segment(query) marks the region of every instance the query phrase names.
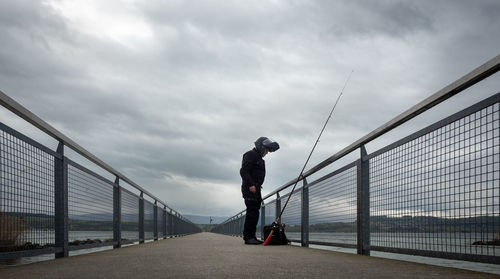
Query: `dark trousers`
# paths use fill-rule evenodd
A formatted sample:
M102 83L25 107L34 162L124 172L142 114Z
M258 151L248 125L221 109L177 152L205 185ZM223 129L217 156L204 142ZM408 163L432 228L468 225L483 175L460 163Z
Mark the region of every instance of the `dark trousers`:
M246 214L244 227L243 236L244 240L246 240L251 239L256 237L256 228L258 223L259 217L260 202L256 201L258 200L245 199L246 210Z

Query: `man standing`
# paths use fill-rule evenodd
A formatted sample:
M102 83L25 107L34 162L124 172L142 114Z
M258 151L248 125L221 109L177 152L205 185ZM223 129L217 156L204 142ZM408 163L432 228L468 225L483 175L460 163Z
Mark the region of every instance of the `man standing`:
M279 144L265 137L261 137L254 143L256 147L247 152L243 155L242 166L240 170L240 174L242 178L242 194L245 201L246 209L246 214L243 235L245 244L260 244L263 242L256 239L256 228L259 217L259 211L262 201L261 190L265 175L265 162L263 159L268 152L273 152L279 149Z

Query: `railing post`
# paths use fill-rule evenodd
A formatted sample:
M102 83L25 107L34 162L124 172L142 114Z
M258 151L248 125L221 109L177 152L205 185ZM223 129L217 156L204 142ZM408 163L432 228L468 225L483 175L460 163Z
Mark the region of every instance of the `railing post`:
M305 177L303 178L302 197L301 219L301 246L305 247L309 247L309 202L308 183Z
M280 216L281 210L281 201L279 193L276 193L276 206L275 213L276 213L275 217L278 218L279 214ZM281 220L280 221L281 223Z
M370 223L369 219L370 215L369 206L369 161L367 157L367 153L363 144L360 148L361 153L361 157L357 164L357 253L364 255L370 255Z
M157 202L155 199L153 214L154 222L153 220L154 233L153 237L154 241L157 241L158 239L158 224L157 220L158 216L157 207Z
M119 178L120 177L116 176L113 192L113 237L114 243L113 248L120 248L121 246L121 188L119 184Z
M265 214L266 216L265 211L265 205L263 204L261 208L261 237L263 240L264 236L264 227L266 223L265 223L266 221Z
M143 243L145 242L144 223L144 201L143 192L141 192L139 202L139 243Z
M68 230L69 227L68 222L68 166L64 154L64 143L60 141L56 151L62 158L55 158L54 165L54 182L55 182L54 194L55 226L55 246L63 250L54 254L56 258L69 257Z
M166 207L164 204L163 213L163 239L166 239L167 237L168 232L167 231L167 216Z

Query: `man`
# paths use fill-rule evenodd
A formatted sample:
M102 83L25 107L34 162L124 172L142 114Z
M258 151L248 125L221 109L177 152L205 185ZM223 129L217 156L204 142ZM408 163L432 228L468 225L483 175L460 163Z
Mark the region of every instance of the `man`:
M259 211L262 201L261 190L265 175L265 162L263 159L267 154L269 152L273 152L279 149L279 144L265 137L261 137L255 141L255 148L245 153L242 160L242 166L240 170L240 174L242 178L242 194L245 201L246 209L246 215L243 233L245 244L260 244L263 242L256 239L256 228L259 217Z

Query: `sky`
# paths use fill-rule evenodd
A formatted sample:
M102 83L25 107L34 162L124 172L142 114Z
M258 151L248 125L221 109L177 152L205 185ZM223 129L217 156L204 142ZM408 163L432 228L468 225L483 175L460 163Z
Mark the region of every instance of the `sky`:
M263 189L264 195L297 177L335 101L351 72L351 77L306 170L337 152L500 53L500 2L495 0L457 1L156 1L111 0L107 1L56 1L0 0L0 90L18 102L105 162L181 213L199 215L230 216L244 209L239 172L242 154L251 149L257 137L266 136L280 143L281 149L265 156L267 173ZM499 91L500 79L497 74L366 146L369 153L378 149ZM58 144L6 109L0 108L0 121L34 138L55 150ZM328 173L355 159L360 155L356 152L324 170ZM68 152L77 161L112 180L113 176Z

